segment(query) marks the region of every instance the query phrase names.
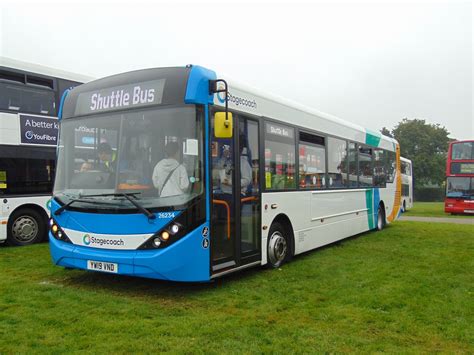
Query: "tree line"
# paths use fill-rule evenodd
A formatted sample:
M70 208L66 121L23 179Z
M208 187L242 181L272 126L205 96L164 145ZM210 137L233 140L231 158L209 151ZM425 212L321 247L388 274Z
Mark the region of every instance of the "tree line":
M413 172L416 183L419 187L431 184L441 186L445 180L445 174L448 145L453 139L449 138L449 133L447 129L437 124L431 124L422 119L409 119L405 118L400 122L391 130L385 127L381 128L381 133L394 138L399 142L402 156L411 160L413 164Z

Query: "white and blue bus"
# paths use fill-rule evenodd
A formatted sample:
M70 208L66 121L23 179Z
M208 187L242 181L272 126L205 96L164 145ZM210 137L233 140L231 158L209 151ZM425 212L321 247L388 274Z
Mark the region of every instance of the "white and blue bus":
M5 57L0 57L0 243L5 242L11 245L27 245L47 239L49 214L47 205L51 197L55 172L56 150L58 134L58 125L57 114L62 93L67 89L92 79L85 76Z
M178 281L205 281L258 264L278 268L293 256L365 231L382 228L398 216L400 209L401 184L399 146L394 139L283 99L217 78L216 72L192 65L183 67L146 69L103 78L75 88L68 93L62 108L58 162L51 212L50 247L54 263L64 267Z

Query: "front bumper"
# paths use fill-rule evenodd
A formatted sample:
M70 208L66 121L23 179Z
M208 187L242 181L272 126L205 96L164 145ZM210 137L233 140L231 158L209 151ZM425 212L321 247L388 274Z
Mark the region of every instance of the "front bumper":
M87 270L87 260L118 263L118 274L174 281L205 282L210 280L210 254L209 247L203 248L201 232L203 225L167 248L152 250L117 250L101 249L75 245L57 240L49 233L51 255L54 263L60 266Z

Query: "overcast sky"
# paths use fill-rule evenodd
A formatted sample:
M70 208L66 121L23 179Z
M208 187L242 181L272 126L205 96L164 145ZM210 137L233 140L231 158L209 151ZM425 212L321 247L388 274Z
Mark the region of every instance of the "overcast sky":
M385 126L391 129L403 118L418 118L446 126L452 137L460 139L474 138L472 65L473 61L473 11L471 2L459 3L372 3L260 4L244 3L233 5L225 4L141 4L131 1L130 4L41 5L9 4L0 5L0 55L98 77L140 68L183 65L190 63L202 65L240 81L376 130Z

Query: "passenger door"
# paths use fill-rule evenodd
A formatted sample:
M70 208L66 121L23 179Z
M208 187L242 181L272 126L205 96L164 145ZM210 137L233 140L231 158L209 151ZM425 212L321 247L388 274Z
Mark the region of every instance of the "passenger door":
M259 122L240 115L234 115L234 130L232 138L215 138L214 134L213 113L211 119L211 197L212 201L211 232L211 258L212 274L218 274L260 260L260 214L259 127Z

